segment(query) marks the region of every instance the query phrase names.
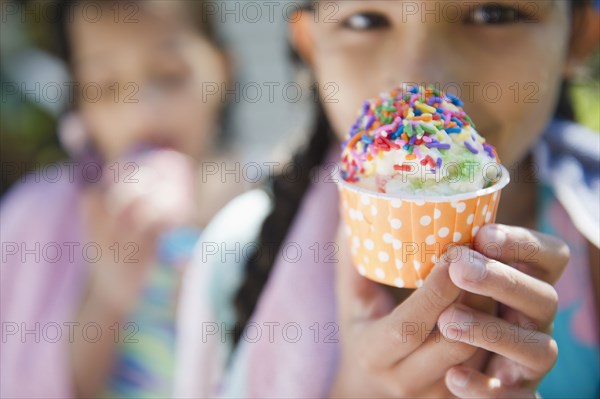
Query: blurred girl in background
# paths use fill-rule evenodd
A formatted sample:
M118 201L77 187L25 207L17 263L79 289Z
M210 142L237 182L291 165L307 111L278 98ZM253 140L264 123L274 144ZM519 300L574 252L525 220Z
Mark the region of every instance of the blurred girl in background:
M213 27L203 13L202 2L174 1L73 2L66 0L58 2L65 59L76 82L76 100L73 112L62 120L60 135L64 146L72 154L72 162L64 164L60 181L21 184L6 195L1 208L3 242L16 245L2 262L1 291L2 323L9 335L2 343L2 397L170 397L174 332L173 320L180 269L200 229L224 200L224 186L196 185L198 165L214 156L220 141L218 124L223 108L220 95L203 97L203 83L222 85L228 78L226 57L217 42ZM21 335L37 329L37 335ZM37 254L24 254L33 247Z
M588 54L582 48L597 49L598 37L583 40L594 21L590 1L535 1L522 8L519 2L454 2L462 17L453 21L420 8L414 16L405 15L404 1L342 1L325 3L319 14L309 6L290 20L293 45L318 82L335 82L339 90L332 101L322 101L308 146L293 159L301 179L283 175L275 178L268 194L256 190L233 201L208 225L204 239L223 243L223 248L253 244L256 250L253 256L240 262L218 254L197 259L184 280L180 319L181 333L176 396L273 397L535 397L538 385L543 397L598 397L600 382L597 326L598 266L598 202L599 135L573 123L566 89L574 66ZM440 261L422 287L398 304L386 289L363 278L350 266L344 237L337 254L332 248L339 222L337 188L325 178L332 170L324 164L338 161L339 147L363 100L402 82L433 83L442 87L451 82L497 83L505 94L492 104L475 88L473 97L463 96L466 109L513 175L511 184L504 190L496 224L481 228L467 256L449 264ZM420 340L404 334L406 324L431 327L470 319L479 326L456 342L441 337L439 330ZM531 83L539 90L531 102L521 93L516 100L509 87ZM491 297L500 304L498 313L488 314L476 310L484 297ZM502 329L498 340L486 339L480 328L490 323ZM300 261L277 253L290 244L303 251ZM240 223L240 215L249 207L258 211ZM485 251L491 242L502 251ZM318 181L309 179L321 167ZM537 250L529 258L528 244ZM553 288L568 262L566 273ZM483 261L478 268L472 258Z

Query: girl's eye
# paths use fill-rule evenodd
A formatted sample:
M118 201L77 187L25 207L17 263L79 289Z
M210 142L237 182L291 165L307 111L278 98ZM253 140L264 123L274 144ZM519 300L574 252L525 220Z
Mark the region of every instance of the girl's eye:
M355 14L347 18L343 22L343 27L348 29L360 31L363 30L367 30L384 29L390 26L390 22L388 18L384 15L379 13L371 12L364 12L366 13Z
M175 90L185 85L190 74L189 66L184 62L171 56L167 61L157 61L155 68L151 73L150 80L154 86L166 91Z
M490 4L486 5L482 5L474 8L470 14L469 23L477 25L504 25L517 23L531 20L531 18L516 8L495 4Z

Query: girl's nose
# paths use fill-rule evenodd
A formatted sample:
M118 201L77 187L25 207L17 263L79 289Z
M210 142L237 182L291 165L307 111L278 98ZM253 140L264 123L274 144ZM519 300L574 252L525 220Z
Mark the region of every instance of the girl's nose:
M393 65L397 83L399 78L403 83L428 84L444 84L453 76L454 60L455 56L452 52L452 47L442 24L423 23L418 19L413 20L408 19L406 23L397 28L392 40L389 44L389 53L394 61L389 64Z
M161 117L162 111L160 104L156 101L140 95L136 97L136 102L125 104L121 109L119 123L123 133L135 139L142 140L146 139L150 132L156 131L161 128L163 118Z

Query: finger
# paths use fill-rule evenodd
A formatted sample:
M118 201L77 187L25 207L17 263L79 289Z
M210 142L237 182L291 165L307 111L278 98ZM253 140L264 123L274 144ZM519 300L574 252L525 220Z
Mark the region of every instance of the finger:
M523 367L522 374L525 379L533 380L541 377L551 369L556 361L558 353L557 344L551 336L541 332L520 327L495 317L468 308L463 305L455 304L441 314L439 321L440 332L448 339L468 343L510 359L518 363Z
M476 294L491 297L497 301L524 314L541 329L545 329L552 321L556 312L558 304L558 295L555 289L550 284L530 276L514 268L494 260L485 257L479 253L462 246L460 254L452 259L449 269L451 279L455 285L466 291Z
M517 310L503 305L498 308L500 309L497 317L501 318L509 323L514 324L527 329L540 331L549 334L551 334L553 330L553 324L554 320L552 320L548 323L541 325L535 322L529 317Z
M514 386L526 379L523 373L523 368L517 363L505 357L497 355L494 355L490 360L485 370L487 375L499 379L503 385Z
M570 254L569 247L561 240L555 237L520 227L495 224L487 224L480 229L474 240L474 248L478 251L491 258L507 264L519 264L529 274L553 285L562 274L569 260Z
M536 398L536 394L531 388L513 387L503 385L501 381L496 378L490 377L476 370L461 366L457 366L448 370L445 380L447 386L451 393L461 398Z
M176 212L161 210L160 207L157 207L153 199L145 198L140 198L133 201L130 205L124 212L129 214L134 223L132 227L135 234L146 235L154 240L162 233L168 230L176 228L185 224L185 219L176 214Z
M84 218L89 226L90 235L94 237L106 237L111 236L111 233L116 230L116 224L120 221L111 215L110 204L107 204L104 190L99 185L95 184L86 187L83 191L82 196L82 213ZM102 245L104 243L98 243Z
M411 381L411 391L416 392L420 392L431 386L437 381L443 378L449 368L460 364L470 359L479 349L469 344L458 342L452 342L441 336L439 331L431 334L421 346L400 362L391 371L396 380ZM427 373L423 373L422 368L424 364L428 364Z
M386 365L392 365L412 352L422 344L435 327L439 316L444 310L458 298L460 290L451 282L448 271L448 263L443 259L434 266L422 287L417 289L403 302L399 305L389 314L371 325L366 337L373 349L370 353Z
M490 376L495 377L501 380L504 385L514 385L526 378L523 374L523 368L512 360L505 357L493 354L486 367L486 374ZM527 317L521 313L513 309L507 308L503 308L500 317L509 323L511 323L530 330L539 330L537 326ZM543 332L550 334L552 329L551 330L551 323Z
M467 291L463 291L460 296L457 302L462 303L474 309L493 315L497 315L498 311L498 307L499 303L495 300L488 296L478 295Z

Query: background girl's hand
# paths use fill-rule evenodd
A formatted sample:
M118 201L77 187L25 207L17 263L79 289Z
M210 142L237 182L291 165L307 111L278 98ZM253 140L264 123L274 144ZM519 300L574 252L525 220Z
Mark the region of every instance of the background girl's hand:
M552 285L560 276L569 261L569 250L565 243L557 238L522 228L498 225L486 225L477 235L474 245L476 251L463 247L454 254L446 254L450 259L449 274L453 283L465 291L493 298L501 304L499 317L494 317L460 304L454 304L443 312L439 319L440 330L445 337L475 346L494 353L484 373L465 366L451 367L446 376L446 383L451 392L460 397L535 397L535 388L541 379L553 366L557 357L557 345L549 334L558 303L558 296Z
M91 264L90 294L100 297L105 304L116 307L121 312L125 312L134 305L149 268L154 264L156 241L160 234L170 228L193 222L195 204L193 163L185 156L173 150L149 150L148 151L109 164L110 170L104 169L102 182L89 187L84 191L83 210L86 229L90 235L87 240L98 244L103 251L99 261Z
M345 247L341 238L340 258L337 267L337 287L342 354L338 375L331 393L331 397L406 397L431 396L446 397L451 396L444 384L444 377L448 368L462 363L473 356L477 347L459 342L452 342L439 336L439 332L433 332L438 316L460 296L460 291L450 280L448 263L441 263L436 265L422 287L415 291L403 302L397 306L385 287L360 276L352 265Z

